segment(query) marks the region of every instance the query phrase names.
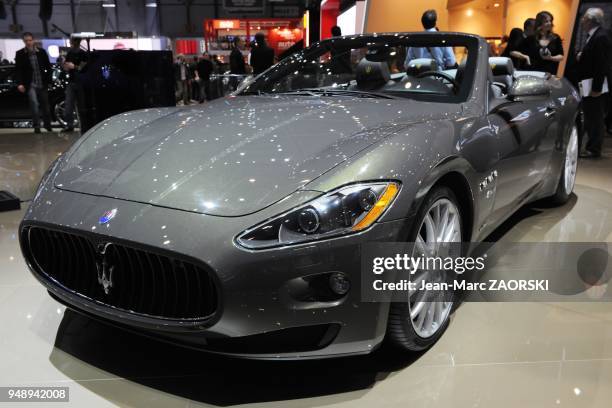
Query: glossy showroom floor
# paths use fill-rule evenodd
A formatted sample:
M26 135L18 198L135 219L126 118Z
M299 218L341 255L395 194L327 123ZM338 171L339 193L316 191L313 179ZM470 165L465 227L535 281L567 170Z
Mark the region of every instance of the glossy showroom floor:
M26 269L19 252L16 233L23 211L0 213L0 385L39 385L70 386L71 406L117 406L177 407L198 406L380 407L610 407L612 402L612 304L580 303L547 304L541 303L465 303L456 313L445 336L428 352L406 358L383 350L366 357L304 362L268 362L242 361L212 356L160 343L110 328L71 313L52 300ZM612 237L612 149L606 149L604 160L580 162L575 197L564 207L543 211L534 207L524 209L500 230L498 239L512 241L611 241ZM5 131L0 131L0 189L8 189L24 199L30 198L42 173L53 158L70 144L76 135L56 134L33 135L30 131Z

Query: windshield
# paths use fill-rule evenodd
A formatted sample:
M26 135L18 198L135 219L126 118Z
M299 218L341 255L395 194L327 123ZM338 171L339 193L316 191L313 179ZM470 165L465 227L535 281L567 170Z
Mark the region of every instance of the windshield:
M473 37L448 34L420 34L409 34L345 37L320 42L284 60L259 76L252 82L244 85L238 94L253 95L290 93L295 95L348 96L391 98L409 98L457 102L465 100L473 82L477 45L477 39Z

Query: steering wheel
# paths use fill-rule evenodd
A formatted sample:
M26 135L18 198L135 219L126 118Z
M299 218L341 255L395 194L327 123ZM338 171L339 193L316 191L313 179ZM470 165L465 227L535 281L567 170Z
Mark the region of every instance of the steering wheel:
M458 82L449 74L445 72L429 70L421 73L416 76L416 78L422 78L427 77L440 78L447 81L448 82L453 86L453 91L454 91L458 90L459 86Z

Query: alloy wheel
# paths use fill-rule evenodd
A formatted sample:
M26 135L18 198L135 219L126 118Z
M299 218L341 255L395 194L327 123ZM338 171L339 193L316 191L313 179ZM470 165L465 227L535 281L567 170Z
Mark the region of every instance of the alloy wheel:
M55 103L54 111L55 117L58 122L64 127L66 127L66 122L64 118L65 112L65 101L62 101L56 104ZM75 109L74 116L74 121L73 126L78 126L78 114Z
M574 188L576 176L578 155L578 133L576 127L573 127L570 136L566 149L565 161L564 168L564 186L566 194L571 194Z
M429 283L440 283L446 281L448 273L444 271L437 271L421 269L412 275L411 280L417 289L409 291L409 317L416 333L423 338L431 337L441 328L449 315L453 305L451 290L445 291L418 290L423 280ZM416 238L412 257L444 257L448 247L445 243L461 243L461 222L460 213L456 205L451 201L445 198L441 198L433 203L424 217ZM459 245L452 247L457 249Z

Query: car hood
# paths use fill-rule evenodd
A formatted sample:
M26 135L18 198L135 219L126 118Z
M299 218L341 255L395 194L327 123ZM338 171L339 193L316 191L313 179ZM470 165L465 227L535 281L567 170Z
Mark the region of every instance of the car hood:
M345 160L411 122L432 118L445 112L434 104L406 100L277 96L245 96L225 98L194 107L136 111L114 117L102 123L69 152L54 179L56 188L220 216L241 216L258 211L282 199Z

